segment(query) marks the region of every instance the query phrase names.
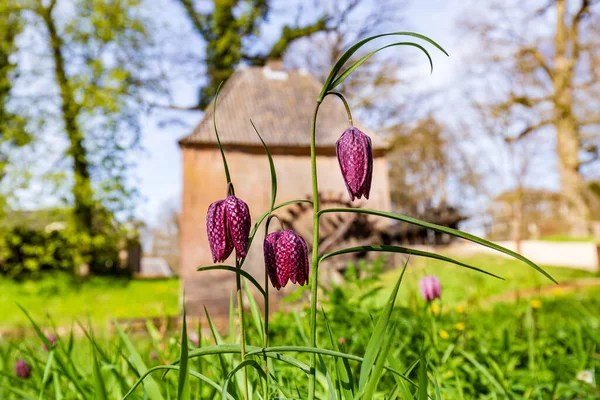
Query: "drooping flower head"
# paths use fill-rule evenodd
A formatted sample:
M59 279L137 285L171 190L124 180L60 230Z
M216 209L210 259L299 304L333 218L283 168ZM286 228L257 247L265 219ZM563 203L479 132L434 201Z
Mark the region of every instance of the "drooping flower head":
M48 335L47 338L51 345L51 349L52 348L56 345L57 341L57 337L54 335ZM48 352L49 350L48 346L44 343L42 345L43 350Z
M251 223L251 218L247 204L233 195L229 195L225 200L216 201L209 206L207 213L207 233L212 256L214 262L222 262L228 258L234 248L238 260L246 256L246 246L249 235Z
M303 285L307 284L309 271L308 254L308 249L305 240L295 232L291 230L286 230L281 232L273 232L267 235L264 242L264 255L267 272L273 286L278 290L287 285L288 280L295 284Z
M354 201L355 198L360 199L363 195L367 200L369 197L372 177L373 165L372 143L370 137L355 127L351 127L343 133L336 143L336 151L342 174L351 200Z
M27 379L30 377L30 367L26 361L21 359L20 359L15 362L15 368L14 366L15 374L16 376L20 378Z
M419 282L419 287L421 294L425 301L430 302L436 299L441 298L441 285L439 279L435 276L424 276Z

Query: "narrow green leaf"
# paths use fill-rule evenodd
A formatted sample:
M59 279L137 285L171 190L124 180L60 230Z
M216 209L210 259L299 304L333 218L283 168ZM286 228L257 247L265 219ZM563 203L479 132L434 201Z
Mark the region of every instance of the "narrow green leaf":
M352 371L346 359L336 358L336 369L339 384L340 384L341 398L348 400L352 400L354 397L354 383L352 379L353 376ZM322 308L322 313L324 317L325 324L329 334L331 344L334 350L340 352L339 347L336 339L333 333L326 314Z
M55 353L55 360L57 364L62 371L64 376L68 378L70 382L74 385L77 391L83 396L87 396L86 392L81 385L81 380L79 376L77 376L71 365L64 360L62 358L59 353ZM43 343L49 348L52 348L52 345L46 336L41 330L27 311L19 304L17 305L27 317L34 329L34 330Z
M321 371L325 377L326 379L329 391L329 398L333 400L337 400L337 396L332 382L331 377L323 359L322 355L318 354L319 362L319 363Z
M189 353L188 346L187 327L185 301L185 293L183 299L183 306L182 327L181 338L180 357L177 399L180 400L190 400L191 396L190 389L189 374L188 355Z
M447 55L448 54L441 46L431 39L423 35L412 32L394 32L390 33L380 34L369 37L358 42L349 48L340 58L335 64L326 80L322 90L317 101L321 103L326 94L331 88L331 84L335 79L338 73L344 65L352 56L355 52L368 42L381 37L390 36L411 36L428 42L433 45Z
M332 84L330 90L333 89L343 82L350 74L366 61L373 55L380 51L390 47L399 46L410 46L418 48L424 52L428 59L430 64L431 72L432 74L433 70L433 63L432 59L430 55L426 49L420 45L412 42L399 42L384 46L380 48L370 52L351 65L351 66L338 76Z
M496 390L506 396L508 394L500 384L488 370L481 364L470 354L459 348L457 348L457 351L478 370L479 370L484 377L494 386Z
M44 398L44 392L50 376L51 371L54 358L54 350L51 350L48 357L44 371L43 377L38 390L39 392L39 400L43 400Z
M396 324L394 324L386 333L380 353L377 358L373 371L369 378L365 391L364 399L372 399L374 395L383 372L383 368L386 360L386 355L390 353L390 348L394 340L395 336Z
M327 253L321 256L321 261L327 258L339 255L360 252L358 253L367 252L385 252L405 254L420 256L444 261L486 274L499 279L503 280L505 279L494 274L458 261L448 257L424 251L397 246L387 245L373 245L371 246L360 246L339 250L329 253Z
M123 400L129 397L140 384L152 373L161 370L179 370L179 366L169 365L160 365L152 368L148 370L143 374L140 377L136 382L131 388L129 392L126 393L122 399ZM189 374L196 378L200 379L202 381L207 383L215 389L220 391L222 387L207 377L195 371L190 370ZM227 395L228 400L234 400L233 396Z
M266 380L266 375L257 361L251 360L246 359L239 364L233 369L229 372L223 385L221 389L222 398L223 400L227 398L227 393L229 382L236 372L244 368L248 367L252 367L257 370L258 374L264 379Z
M418 376L419 385L418 390L418 400L428 400L428 390L427 367L427 362L425 358L425 353L424 349L422 349L419 356L420 358Z
M141 356L129 338L122 329L116 319L112 318L115 328L123 343L127 349L133 365L141 376L143 374L148 370ZM163 400L159 387L152 377L148 375L148 379L144 383L144 388L151 400Z
M224 82L223 80L219 85L215 94L213 105L213 124L216 137L218 146L220 150L222 158L226 179L227 184L231 183L231 179L229 170L225 155L220 139L217 128L216 120L217 102L220 90Z
M221 270L233 272L238 273L238 272L245 278L249 281L260 291L263 296L265 295L265 291L254 277L247 272L241 269L236 268L232 266L219 264L219 265L208 266L202 267L198 267L197 270L199 272L213 270Z
M408 264L408 261L404 266L403 270L395 286L391 292L387 303L381 315L378 320L374 330L366 348L364 358L361 364L358 391L359 396L365 388L369 375L381 348L384 337L389 324L392 312L399 289L402 280Z
M95 345L93 343L91 344L92 350L93 373L94 377L95 399L100 400L106 400L108 399L103 377L102 376L100 366L97 358Z
M271 180L271 197L270 212L274 209L277 191L277 177L273 159L269 150L267 146L256 127L252 120L250 120L251 123L263 146L267 155L270 168Z
M559 283L535 263L523 256L511 250L505 248L494 243L465 232L439 225L423 221L410 217L394 213L368 209L356 208L331 208L319 211L317 215L321 215L325 213L346 212L360 213L385 217L423 227L439 232L444 233L470 241L495 250L511 256L527 264L555 283Z
M243 282L245 292L249 305L253 319L255 325L259 335L261 342L263 341L264 337L264 332L262 315L259 307L246 281Z

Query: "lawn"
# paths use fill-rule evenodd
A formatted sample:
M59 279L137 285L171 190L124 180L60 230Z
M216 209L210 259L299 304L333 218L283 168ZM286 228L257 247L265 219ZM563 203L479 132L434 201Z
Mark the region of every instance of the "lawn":
M499 299L501 294L520 292L527 294L543 287L552 287L554 284L544 276L527 265L517 260L493 255L482 254L468 257L454 257L465 263L495 274L506 279L502 280L484 274L441 261L412 257L399 294L399 300L405 304L410 299L414 299L418 293L418 282L424 275L435 275L440 279L442 287L442 303L452 306L459 304L484 305L491 299ZM375 283L362 288L363 293L369 290L373 290L373 286L378 286L382 288L377 295L373 297L371 306L380 307L384 305L389 291L395 283L400 272L399 268L383 273ZM564 283L580 279L593 277L598 275L585 271L563 267L541 266L544 270L560 283ZM552 294L556 294L563 289L556 287Z
M152 280L128 280L123 278L93 277L83 281L78 281L66 275L59 274L36 280L18 282L0 277L0 307L2 311L0 319L0 329L13 328L31 328L25 316L17 306L19 304L29 311L37 320L42 321L46 315L50 315L52 322L58 326L69 326L76 318L85 319L88 314L94 326L103 326L113 316L117 318L148 318L165 315L177 315L179 311L179 283L178 279Z

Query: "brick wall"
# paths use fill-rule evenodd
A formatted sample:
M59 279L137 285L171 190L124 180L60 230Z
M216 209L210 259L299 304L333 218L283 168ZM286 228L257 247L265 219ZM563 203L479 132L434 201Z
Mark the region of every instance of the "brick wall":
M221 156L218 149L183 147L183 184L180 243L182 277L186 294L188 315L200 315L205 304L211 314L228 314L230 293L235 289L234 273L228 272L195 272L198 266L212 264L206 233L205 216L209 204L226 196L226 188ZM255 151L247 152L238 149L226 153L236 195L248 203L253 222L268 209L270 202L270 175L267 157ZM273 155L278 177L277 203L305 197L311 193L310 157L287 153ZM347 196L335 154L318 156L318 175L320 191L326 193L342 193ZM375 158L371 198L366 204L371 208L390 210L388 174L386 160L381 156ZM263 283L264 269L262 250L263 226L261 227L244 266L259 282ZM234 265L233 253L226 264ZM272 296L276 304L277 298Z

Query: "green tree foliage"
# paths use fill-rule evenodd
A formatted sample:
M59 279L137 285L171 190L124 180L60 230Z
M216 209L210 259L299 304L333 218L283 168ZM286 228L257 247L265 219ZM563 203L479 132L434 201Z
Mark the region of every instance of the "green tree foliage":
M17 47L15 41L16 37L20 34L23 28L22 22L14 9L14 4L10 1L0 3L0 37L0 182L6 174L6 167L10 160L10 150L16 147L20 147L28 144L31 140L31 136L26 129L26 120L24 116L20 115L11 109L9 104L13 87L14 70L16 66L14 62L11 58L17 51Z
M73 207L73 224L80 243L94 243L98 241L117 241L107 238L120 230L114 227L117 220L129 217L136 195L127 178L127 173L132 164L131 152L139 147L139 118L145 110L143 95L161 86L147 65L152 42L150 24L143 13L141 0L112 1L108 0L49 1L31 0L12 3L5 8L15 26L11 31L4 24L0 31L4 37L17 36L20 27L30 35L23 35L27 44L36 50L27 52L26 57L33 59L34 68L23 68L24 78L34 82L51 83L54 90L33 92L34 100L52 98L50 108L36 107L35 116L39 128L36 134L36 139L65 141L67 145L62 158L56 165L58 180L53 182L57 194ZM83 246L84 262L91 262L92 270L104 268L94 253L94 246ZM15 51L14 47L6 46L3 51ZM57 131L65 135L60 138L53 137ZM31 37L41 38L32 42Z
M195 30L206 42L206 52L205 59L208 82L200 90L197 109L202 109L208 105L220 82L228 79L232 74L236 66L242 62L247 62L254 65L264 65L267 59L274 59L281 58L286 50L293 41L328 29L327 23L330 18L323 16L307 26L295 26L287 25L283 27L274 45L267 52L255 54L244 44L258 39L261 24L266 20L271 8L269 3L265 0L214 0L212 10L206 13L199 11L193 0L179 0Z

